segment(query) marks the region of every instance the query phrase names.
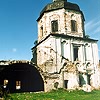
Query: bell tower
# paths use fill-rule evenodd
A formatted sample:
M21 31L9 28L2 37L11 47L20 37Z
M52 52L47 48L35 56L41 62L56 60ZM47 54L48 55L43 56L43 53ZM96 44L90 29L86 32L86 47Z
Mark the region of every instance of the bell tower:
M67 0L52 0L52 3L47 4L44 8L40 13L38 20L37 18L38 26L38 43L32 49L33 57L32 59L42 71L41 70L42 74L40 75L44 75L44 83L45 91L48 91L54 88L56 82L57 84L58 82L58 88L76 89L80 86L85 85L85 83L89 85L91 84L92 87L97 87L97 83L95 82L100 82L99 78L95 78L98 77L98 70L97 68L99 60L98 55L98 50L97 41L99 40L95 40L90 38L86 38L84 28L84 20L85 22L84 16L78 5L73 3L67 2ZM82 79L82 81L80 77L78 80L78 78L81 74ZM90 82L90 77L92 74L91 81L93 82ZM98 87L100 87L99 85L98 83ZM84 83L83 81L84 78Z
M43 10L40 13L40 15L38 19L37 18L38 26L38 42L42 40L47 36L50 34L64 34L70 36L80 37L84 37L85 36L84 27L84 16L78 5L73 3L67 2L67 0L53 0L53 2L45 6Z

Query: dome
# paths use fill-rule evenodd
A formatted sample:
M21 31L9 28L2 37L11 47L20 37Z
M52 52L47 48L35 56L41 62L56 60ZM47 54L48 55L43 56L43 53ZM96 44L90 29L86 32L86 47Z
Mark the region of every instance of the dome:
M40 13L40 17L46 12L52 11L55 10L64 8L65 9L77 11L82 13L82 12L77 4L72 3L68 2L66 1L68 0L53 0L53 2L49 4L48 3ZM40 19L39 17L37 21Z

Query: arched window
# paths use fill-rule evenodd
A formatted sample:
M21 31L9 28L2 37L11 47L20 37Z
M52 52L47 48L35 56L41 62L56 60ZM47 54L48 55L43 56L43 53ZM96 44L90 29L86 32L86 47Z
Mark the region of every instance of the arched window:
M52 21L51 22L51 26L52 32L57 32L58 30L58 20L54 20Z
M77 32L77 22L75 20L71 20L71 31L73 32Z

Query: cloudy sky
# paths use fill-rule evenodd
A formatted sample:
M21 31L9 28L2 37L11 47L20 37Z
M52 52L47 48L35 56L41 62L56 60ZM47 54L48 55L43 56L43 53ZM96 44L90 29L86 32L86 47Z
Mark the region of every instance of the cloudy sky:
M21 60L23 59L30 60L32 57L31 49L34 45L34 41L37 40L37 24L36 20L38 17L40 12L45 5L52 2L52 0L0 0L0 60L14 60L12 59L19 60L17 59ZM100 58L100 0L69 0L67 1L72 2L78 4L83 12L85 17L85 28L86 34L88 34L91 38L99 40L98 44L99 50L99 56Z

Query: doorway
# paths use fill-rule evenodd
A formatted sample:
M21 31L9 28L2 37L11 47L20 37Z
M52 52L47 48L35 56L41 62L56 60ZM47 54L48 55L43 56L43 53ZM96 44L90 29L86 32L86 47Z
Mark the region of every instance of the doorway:
M68 86L68 80L64 80L64 86L67 90Z

